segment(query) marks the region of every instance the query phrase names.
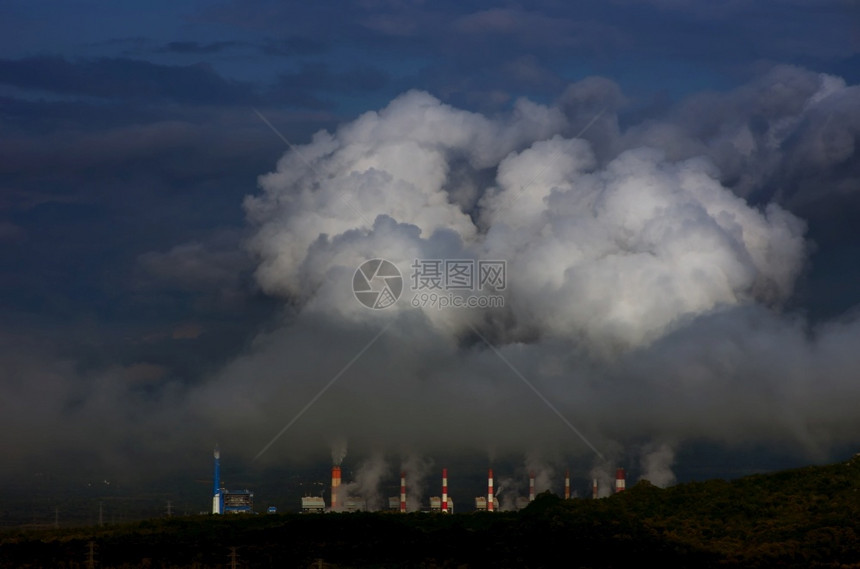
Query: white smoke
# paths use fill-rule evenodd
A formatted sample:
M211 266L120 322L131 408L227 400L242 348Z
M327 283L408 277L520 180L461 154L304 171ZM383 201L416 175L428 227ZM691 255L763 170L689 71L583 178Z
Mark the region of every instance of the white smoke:
M411 92L287 154L244 206L255 233L250 246L258 258L257 281L264 291L288 301L295 311L281 329L259 337L250 354L229 366L194 397L199 414L248 438L276 432L308 401L317 401L273 449L308 449L322 437L345 431L361 444L418 449L425 455L456 449L491 449L500 456L532 449L593 457L592 447L621 463L634 457L623 449L634 440L776 443L814 453L857 438L858 421L846 405L854 392L854 349L860 334L858 318L811 328L804 319L782 311L807 263L806 223L773 202L754 207L738 195L774 173L790 148L803 148L801 137L819 108L841 104L850 86L814 75L783 70L711 103L717 116L768 111L766 132L694 114L704 103L693 99L670 121L650 121L622 130L612 105L583 137L571 136L595 116L594 93L614 93L605 81L573 86L556 108L520 101L512 113L492 118L450 107L426 93ZM494 259L508 262L504 306L493 310L416 308L410 305L410 269L415 259ZM372 257L395 262L404 277L404 297L387 310L369 310L355 300L351 287L356 267ZM671 480L669 452L656 446L643 469L665 483ZM615 467L598 468L602 495L612 491ZM553 471L544 464L537 488L551 487ZM839 160L844 144L829 154L819 145L821 160ZM768 80L790 82L788 91L767 87ZM229 410L220 405L228 393L235 401ZM582 438L559 419L558 413L576 427ZM235 395L237 377L247 389Z
M641 461L642 478L659 487L665 487L671 485L677 480L671 468L675 458L675 453L671 446L665 443L658 445L652 445L651 447L644 449Z
M389 474L389 466L382 453L374 452L366 459L362 461L356 471L354 480L341 484L341 492L337 495L339 500L353 501L363 505L361 509L368 511L378 511L387 506L387 497L382 494L380 486L382 481Z
M494 482L493 494L495 500L499 501L499 511L513 511L517 509L517 499L521 498L522 482L509 476L496 476Z
M348 443L346 439L342 437L336 437L331 444L331 450L332 464L336 466L341 466L347 454Z
M427 488L427 478L433 467L434 463L430 458L415 454L409 454L402 462L401 469L406 475L406 504L408 512L415 512L421 510Z
M544 461L535 451L531 451L526 454L525 467L528 475L533 475L535 480L535 493L536 495L546 491L554 491L559 494L558 489L554 488L555 469Z
M362 261L377 257L388 259L407 272L414 259L505 259L510 280L506 302L512 339L529 330L540 330L542 335L585 339L595 351L633 348L654 341L695 315L748 302L780 302L788 296L805 260L804 223L773 204L758 212L719 184L716 168L703 159L669 162L662 151L644 148L624 152L598 171L589 144L581 139L552 138L530 142L526 134L546 134L550 126L535 127L554 113L546 108L526 127L519 116L496 122L445 106L427 94L412 92L397 99L379 113L368 113L333 135L322 134L300 152L287 153L277 172L261 178L262 195L246 200L249 219L259 227L253 246L262 259L256 276L266 292L284 295L313 309L353 319L368 316L344 284ZM476 220L449 197L451 161L461 158L471 165L477 182L478 168L497 167L496 186L485 188ZM482 317L474 311L450 310L425 314L442 330L460 333ZM404 301L396 309L415 310Z
M590 498L593 494L593 481L597 479L598 498L608 497L615 492L615 470L610 467L607 463L601 462L590 469L590 477L592 484L592 490L589 494Z

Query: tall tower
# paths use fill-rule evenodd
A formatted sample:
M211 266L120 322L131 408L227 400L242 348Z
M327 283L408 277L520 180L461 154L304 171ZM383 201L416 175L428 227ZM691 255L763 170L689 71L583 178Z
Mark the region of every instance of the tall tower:
M592 494L592 498L596 500L599 496L598 491L598 480L597 478L593 478Z
M565 470L564 487L564 499L570 499L570 475L569 470Z
M533 502L535 498L535 475L533 471L530 471L529 476L529 494L528 496L529 502Z
M220 514L223 512L222 503L222 492L220 480L220 451L218 445L216 445L213 452L214 460L214 486L213 491L212 514Z
M337 512L341 506L338 499L339 487L341 483L341 466L333 466L332 469L331 492L331 512Z
M494 512L494 502L493 479L493 472L491 467L488 472L488 485L487 508L487 512Z
M625 472L623 468L618 468L616 471L615 492L618 493L624 491L626 486L625 477Z
M443 468L442 475L442 490L441 513L448 513L448 489L447 472L447 468Z
M402 471L401 474L400 502L400 512L403 513L407 512L406 505L406 475L405 471Z

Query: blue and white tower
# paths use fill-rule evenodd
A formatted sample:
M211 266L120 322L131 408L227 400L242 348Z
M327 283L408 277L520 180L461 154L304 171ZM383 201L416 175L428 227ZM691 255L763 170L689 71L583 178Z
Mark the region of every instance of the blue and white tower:
M212 514L223 514L223 496L220 481L220 451L218 446L216 445L214 449L214 485L212 509Z

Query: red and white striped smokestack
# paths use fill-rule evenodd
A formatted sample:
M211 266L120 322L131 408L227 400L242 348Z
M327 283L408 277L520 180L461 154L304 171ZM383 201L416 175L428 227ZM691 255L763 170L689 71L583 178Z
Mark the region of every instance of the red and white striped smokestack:
M534 501L535 497L535 476L533 470L529 474L529 502Z
M570 499L570 475L569 470L565 470L564 489L564 498L566 499Z
M616 493L624 491L626 486L625 481L625 472L623 468L619 468L616 470L616 474L615 489Z
M332 469L331 492L331 511L334 512L339 510L338 496L339 488L341 481L341 470L340 466L333 466Z
M598 480L597 478L593 478L592 496L593 500L598 498Z
M401 472L400 502L400 512L405 514L406 510L406 476L405 472Z
M442 513L448 513L448 491L447 470L445 467L442 472L442 498L441 509Z
M494 511L494 502L493 479L493 472L490 467L488 474L488 488L487 507L487 511L492 512Z

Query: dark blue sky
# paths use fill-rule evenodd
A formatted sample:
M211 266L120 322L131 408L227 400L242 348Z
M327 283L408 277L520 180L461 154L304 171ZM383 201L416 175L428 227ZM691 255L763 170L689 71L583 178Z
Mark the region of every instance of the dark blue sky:
M694 374L690 353L704 348L685 344L684 336L720 345L733 335L762 334L758 347L742 346L751 362L781 357L770 341L808 353L789 396L759 368L743 371L728 364L712 393L772 391L788 405L776 414L808 417L796 433L784 425L763 436L719 435L719 420L745 424L729 410L702 412L714 421L691 429L635 411L629 429L606 427L584 418L620 459L641 465L649 445L668 444L675 471L703 478L700 443L736 459L737 464L712 474L754 470L773 463L751 461L750 448L770 446L793 461L827 460L860 443L860 436L844 434L854 419L818 421L825 400L804 405L813 367L832 366L832 377L856 377L860 292L860 4L851 0L688 1L660 0L507 3L389 0L297 3L263 0L124 3L8 0L0 8L0 385L3 447L10 449L10 480L53 468L56 447L85 456L105 472L125 473L139 459L181 454L176 471L197 466L199 457L184 459L190 449L208 448L214 439L246 460L254 455L373 334L335 321L316 306L317 288L266 278L259 268L282 262L271 239L299 213L309 220L317 210L286 197L306 186L297 180L277 202L269 186L259 218L246 196L261 196L258 177L271 171L291 177L301 151L277 163L293 143L314 159L324 143L313 134L326 129L345 149L354 135L340 127L414 89L435 99L402 99L409 112L378 115L399 128L420 130L420 108L458 109L468 114L439 121L449 132L478 118L515 124L521 97L558 115L526 127L493 159L464 158L470 145L452 142L444 189L482 235L493 235L492 193L504 156L556 135L584 139L595 155L591 170L609 180L622 153L646 147L662 151L661 169L683 178L684 161L704 156L716 181L753 211L766 212L770 204L804 223L802 259L771 257L766 277L791 264L787 287L760 280L734 288L735 296L669 320L666 329L607 364L586 324L567 335L514 309L504 317L487 316L474 335L457 331L458 353L391 345L395 353L414 348L408 369L431 382L434 365L487 371L466 354L484 339L512 349L521 343L554 353L565 345L561 369L603 378L595 398L612 382L634 381L640 364L668 373ZM288 397L271 392L284 414L263 419L253 403L222 416L213 409L226 390L267 390L247 377L260 365L297 361L289 354L306 356L296 374L308 383ZM332 432L314 431L311 419L301 446L270 459L283 467L293 453L325 460ZM317 245L292 261L316 268L312 252L351 238L320 226ZM838 400L858 402L858 390L839 378L825 388ZM339 178L338 169L314 162L317 188ZM299 336L309 339L301 352L285 348L282 361L273 345ZM371 147L364 158L385 171L385 145ZM548 383L565 415L576 417L575 405ZM406 224L393 197L378 211ZM363 429L345 420L341 430L361 441ZM462 195L449 190L461 179L472 180ZM141 483L172 471L138 472ZM445 446L425 436L427 454ZM401 140L396 136L379 127L378 140ZM522 372L540 382L542 366ZM606 397L606 413L622 401ZM621 270L614 279L640 278Z

